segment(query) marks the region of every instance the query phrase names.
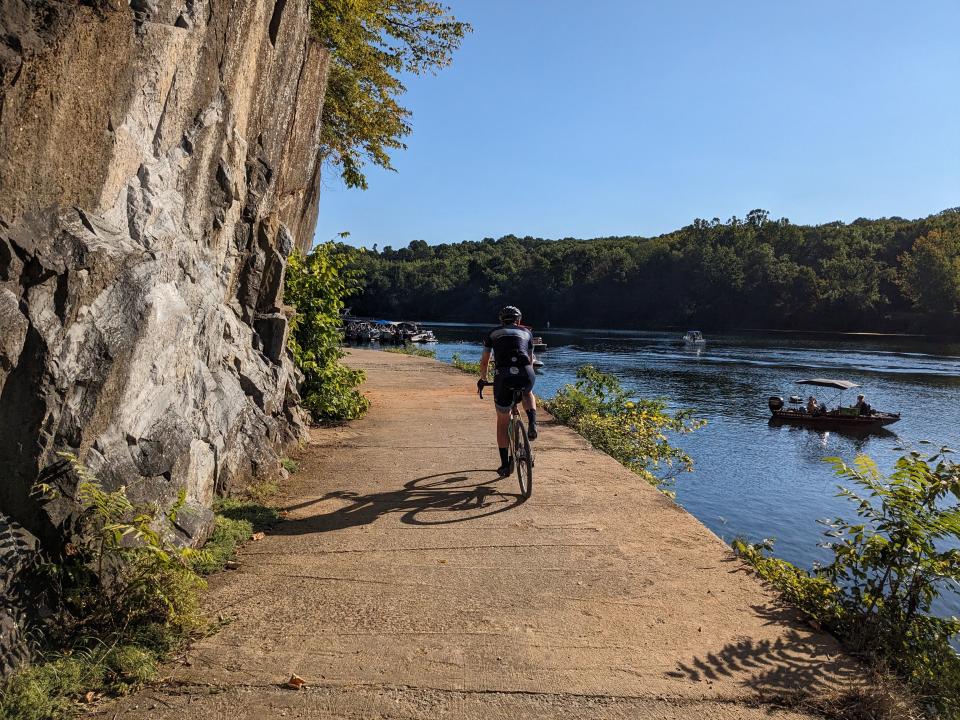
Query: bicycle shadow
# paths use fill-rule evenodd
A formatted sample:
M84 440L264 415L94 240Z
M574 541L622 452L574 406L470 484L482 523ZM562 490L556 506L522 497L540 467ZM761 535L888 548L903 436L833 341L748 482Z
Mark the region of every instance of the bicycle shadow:
M485 469L472 469L435 474L410 480L399 490L362 494L345 490L330 492L317 499L284 508L287 512L331 500L342 500L348 503L330 512L299 519L286 520L273 528L271 535L295 535L327 532L370 524L386 514L401 513L400 522L411 525L428 526L444 525L481 519L513 509L524 502L522 495L501 493L492 485L500 481L510 482L511 478L501 478L493 471ZM481 474L488 479L478 481L472 474Z

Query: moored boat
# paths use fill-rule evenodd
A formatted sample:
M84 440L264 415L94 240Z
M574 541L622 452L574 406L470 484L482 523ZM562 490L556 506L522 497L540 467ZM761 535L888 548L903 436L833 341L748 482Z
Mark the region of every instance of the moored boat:
M686 345L702 345L707 343L700 330L688 330L681 338L681 342Z

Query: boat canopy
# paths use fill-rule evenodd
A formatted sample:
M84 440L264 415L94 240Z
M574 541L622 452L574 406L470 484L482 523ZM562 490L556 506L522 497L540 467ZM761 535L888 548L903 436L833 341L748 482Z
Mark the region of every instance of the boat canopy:
M827 379L805 379L796 381L797 384L812 385L816 386L833 388L837 389L844 390L860 387L858 384L845 380Z

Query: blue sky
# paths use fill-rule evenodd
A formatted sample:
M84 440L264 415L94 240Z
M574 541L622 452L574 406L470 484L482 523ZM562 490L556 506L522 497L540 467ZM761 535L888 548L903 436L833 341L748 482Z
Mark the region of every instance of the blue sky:
M397 173L368 169L369 191L346 189L330 171L325 175L316 240L349 230L352 244L402 247L417 238L432 244L514 234L552 238L658 234L683 226L697 217L726 219L759 207L802 224L896 215L916 218L960 203L960 1L924 0L914 3L856 0L685 1L447 0L456 15L475 26L450 66L435 77L411 78L403 102L414 112L407 150L393 156Z

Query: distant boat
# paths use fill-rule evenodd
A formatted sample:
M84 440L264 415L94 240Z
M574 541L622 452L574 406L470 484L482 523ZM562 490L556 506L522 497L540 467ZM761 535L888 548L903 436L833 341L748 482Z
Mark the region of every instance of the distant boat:
M681 337L681 343L689 345L704 345L706 342L700 330L689 330Z
M546 350L547 346L541 337L537 336L533 338L533 350L536 352L541 352Z
M803 425L827 430L834 428L849 430L858 429L866 431L876 430L900 420L900 413L892 413L876 411L869 407L865 410L856 406L848 407L838 405L833 409L828 408L847 390L859 387L856 383L844 380L816 378L795 381L799 384L840 390L833 398L822 404L809 400L816 405L808 407L801 396L790 396L787 403L794 407L786 407L782 397L772 395L768 400L768 406L772 414L772 421Z
M410 342L417 343L434 343L438 342L433 332L428 330L415 333L409 338Z

